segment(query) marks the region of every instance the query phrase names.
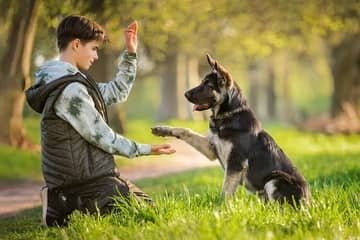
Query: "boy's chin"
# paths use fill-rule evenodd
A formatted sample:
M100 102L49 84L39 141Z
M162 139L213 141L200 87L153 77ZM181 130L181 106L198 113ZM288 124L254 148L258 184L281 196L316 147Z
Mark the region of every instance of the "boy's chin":
M90 69L91 65L87 66L78 66L79 69L82 70L86 71Z

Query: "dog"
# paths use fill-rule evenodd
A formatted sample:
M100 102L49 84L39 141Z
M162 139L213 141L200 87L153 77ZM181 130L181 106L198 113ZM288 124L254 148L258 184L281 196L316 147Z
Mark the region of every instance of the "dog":
M257 194L266 201L278 201L282 203L286 202L294 206L302 202L308 202L310 197L309 187L305 179L294 166L283 151L266 131L262 129L261 125L250 108L241 90L228 71L208 54L206 56L211 69L198 86L185 92L186 99L193 104L193 110L198 111L212 110L212 115L209 121L209 136L203 136L189 129L164 126L157 126L151 129L153 134L159 136L170 136L178 138L189 144L211 160L218 159L225 172L222 189L222 197L232 196L239 185L244 185L248 191Z

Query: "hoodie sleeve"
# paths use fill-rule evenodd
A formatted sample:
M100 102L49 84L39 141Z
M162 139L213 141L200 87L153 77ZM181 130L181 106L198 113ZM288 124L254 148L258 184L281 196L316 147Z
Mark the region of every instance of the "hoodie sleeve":
M105 101L106 105L108 105L119 102L124 102L127 98L133 85L136 75L136 54L131 54L126 51L120 56L120 61L118 67L118 71L116 75L115 79L107 83L98 83L98 87Z
M126 138L116 133L109 127L95 107L94 103L85 86L79 83L70 83L64 90L54 105L54 108L57 116L70 123L81 136L89 142L107 152L113 154L125 156L131 158L141 155L146 155L150 153L151 149L151 145L137 143Z

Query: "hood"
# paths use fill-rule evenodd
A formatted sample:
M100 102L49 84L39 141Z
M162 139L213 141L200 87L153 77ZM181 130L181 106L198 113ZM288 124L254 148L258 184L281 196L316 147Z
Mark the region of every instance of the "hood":
M58 60L53 60L55 61L50 61L45 64L39 68L39 70L35 73L35 77L36 81L35 80L35 85L40 83L41 84L46 84L52 81L60 78L67 75L74 75L79 72L81 72L75 66L67 62Z
M54 60L55 61L50 61L43 65L39 69L35 74L35 84L25 91L27 101L32 108L38 113L42 113L46 101L50 93L54 90L60 85L65 83L62 81L54 81L61 78L68 76L72 76L80 72L76 67L69 63L64 61Z

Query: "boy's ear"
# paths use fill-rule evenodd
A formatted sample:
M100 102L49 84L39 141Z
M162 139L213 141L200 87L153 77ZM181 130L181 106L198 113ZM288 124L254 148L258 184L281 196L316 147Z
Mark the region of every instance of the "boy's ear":
M78 48L81 43L80 39L76 38L77 39L73 39L70 43L72 49L75 50Z

